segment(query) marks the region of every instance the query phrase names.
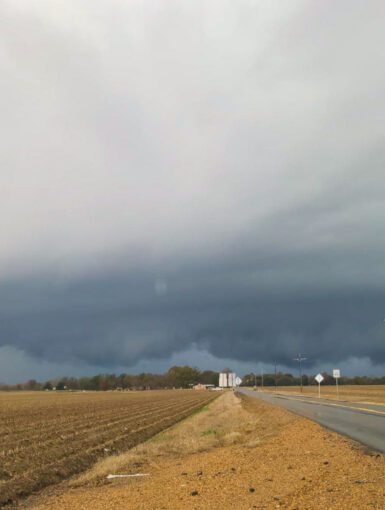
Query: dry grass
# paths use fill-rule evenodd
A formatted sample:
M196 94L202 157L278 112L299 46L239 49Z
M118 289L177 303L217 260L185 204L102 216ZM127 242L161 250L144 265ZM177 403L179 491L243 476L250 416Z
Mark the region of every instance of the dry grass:
M265 435L270 428L262 426L263 415L250 412L243 406L241 401L234 393L229 391L194 415L169 429L160 433L149 440L133 448L128 452L101 460L89 470L70 482L71 486L78 486L105 478L109 474L114 474L144 472L146 466L153 466L162 459L180 457L209 450L216 447L242 443L246 446L254 446L259 443L261 434Z
M354 402L370 402L380 404L385 404L385 385L339 385L339 400L344 400ZM336 386L321 386L321 397L329 399L337 399ZM300 394L300 387L296 386L290 387L278 387L278 393L291 394ZM314 396L318 397L318 386L303 386L303 396ZM274 391L274 388L265 388L266 391Z

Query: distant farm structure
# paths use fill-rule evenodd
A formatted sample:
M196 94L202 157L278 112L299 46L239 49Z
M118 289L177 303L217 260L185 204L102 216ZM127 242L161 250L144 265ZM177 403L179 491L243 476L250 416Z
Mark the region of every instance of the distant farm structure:
M206 385L204 384L199 384L201 383L197 384L194 386L193 387L194 390L206 390Z
M219 374L219 387L224 388L234 388L240 385L242 380L238 377L237 377L235 373L227 369L224 370L224 371Z
M193 386L194 391L195 390L211 390L215 388L215 385L211 384L205 384L199 383Z

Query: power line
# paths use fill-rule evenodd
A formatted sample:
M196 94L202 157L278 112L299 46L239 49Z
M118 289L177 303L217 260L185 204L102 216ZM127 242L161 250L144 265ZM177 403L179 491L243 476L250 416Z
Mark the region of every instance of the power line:
M303 390L302 373L302 362L306 360L308 360L307 359L304 354L298 353L296 358L292 359L295 361L298 361L299 363L300 378L300 382L301 394Z
M275 359L275 391L277 391L277 362Z

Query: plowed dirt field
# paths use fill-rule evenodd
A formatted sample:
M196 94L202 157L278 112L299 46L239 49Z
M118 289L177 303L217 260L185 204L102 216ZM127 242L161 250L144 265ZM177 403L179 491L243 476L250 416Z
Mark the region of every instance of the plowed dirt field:
M55 392L46 392L0 393L0 507L45 486L55 483L87 468L99 458L111 455L130 448L191 414L216 397L212 392L185 390L164 391L122 392L81 392L77 393Z
M83 476L60 486L50 487L28 500L19 510L245 510L375 510L385 510L385 455L370 450L317 424L283 409L241 394L241 401L233 392L224 392L208 409L159 434L153 439L118 457L102 460ZM148 472L149 476L107 479L108 473L127 474Z

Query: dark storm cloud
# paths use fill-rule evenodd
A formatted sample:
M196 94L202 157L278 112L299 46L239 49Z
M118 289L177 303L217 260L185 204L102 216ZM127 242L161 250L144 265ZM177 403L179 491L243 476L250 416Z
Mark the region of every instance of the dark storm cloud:
M385 293L364 288L352 288L343 292L330 282L321 287L316 277L318 292L309 288L307 275L307 285L301 289L296 282L301 281L301 269L291 267L289 272L297 285L287 284L284 292L268 285L253 274L236 273L224 264L220 270L198 268L191 274L170 274L160 288L168 288L163 293L157 293L158 283L148 275L132 278L122 274L118 278L78 281L63 288L55 289L46 284L37 288L33 281L28 287L23 283L12 289L14 304L9 304L10 288L2 298L2 337L5 341L11 337L13 345L37 357L55 362L82 362L99 366L133 365L140 359L169 357L171 353L187 349L194 343L219 358L271 362L276 359L282 365L291 365L295 352L306 352L312 364L343 360L349 357L368 357L373 364L385 362L383 310L385 306ZM261 272L265 276L268 270L275 270L264 263ZM310 266L315 271L317 262Z
M196 345L220 358L244 361L277 361L288 366L297 350L306 352L314 364L357 358L385 364L385 239L384 233L385 201L383 118L385 97L383 2L328 2L212 1L108 2L84 0L62 3L44 0L35 3L3 1L0 8L2 94L1 145L0 345L10 345L40 360L109 367L170 356Z

